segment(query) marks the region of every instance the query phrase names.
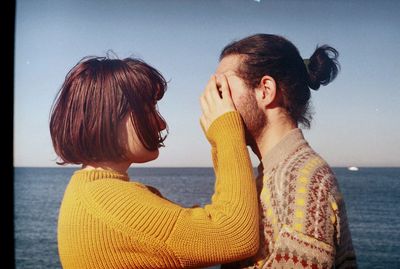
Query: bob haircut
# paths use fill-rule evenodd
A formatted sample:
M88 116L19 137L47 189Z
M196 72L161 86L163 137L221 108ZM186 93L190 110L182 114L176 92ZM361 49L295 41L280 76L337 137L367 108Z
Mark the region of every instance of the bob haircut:
M119 133L120 128L127 116L129 116L140 141L146 149L152 151L164 146L163 142L166 136L161 133L162 126L166 127L166 123L159 113L157 107L157 101L162 98L168 85L161 73L140 59L128 58L122 60L105 57L84 57L68 73L62 86L58 93L51 110L50 125L50 130L53 146L58 156L62 161L57 164L83 164L110 161L116 162L127 160L127 147L121 140Z

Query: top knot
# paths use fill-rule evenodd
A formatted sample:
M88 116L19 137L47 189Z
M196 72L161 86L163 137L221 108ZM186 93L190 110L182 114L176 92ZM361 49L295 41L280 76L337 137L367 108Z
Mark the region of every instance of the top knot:
M322 47L317 47L310 59L305 59L304 61L308 74L308 84L310 88L314 90L318 90L321 85L326 85L335 79L338 73L340 66L337 59L338 59L339 54L337 50L327 45L320 46Z

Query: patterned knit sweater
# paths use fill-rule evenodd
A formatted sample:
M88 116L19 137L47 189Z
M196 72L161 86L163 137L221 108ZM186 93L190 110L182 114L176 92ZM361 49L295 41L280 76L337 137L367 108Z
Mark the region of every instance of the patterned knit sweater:
M239 260L254 255L259 248L258 209L257 191L252 168L245 142L243 126L240 116L237 112L229 112L218 118L210 127L207 136L211 143L216 176L215 191L211 203L202 208L184 208L162 197L156 189L137 182L130 182L127 174L101 170L79 170L74 173L64 195L59 215L58 230L58 244L60 257L63 268L108 268L178 268L199 267Z
M304 138L301 129L294 129L287 134L275 147L271 149L263 159L259 168L258 187L260 202L260 220L261 240L260 249L254 257L240 262L223 265L222 268L308 268L312 269L323 268L356 268L357 266L345 209L345 205L334 174L328 165L309 145Z

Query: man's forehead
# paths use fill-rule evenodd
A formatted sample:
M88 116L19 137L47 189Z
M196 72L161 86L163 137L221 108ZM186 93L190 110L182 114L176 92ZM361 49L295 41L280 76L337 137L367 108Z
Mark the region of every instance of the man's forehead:
M231 56L224 57L220 62L217 68L216 73L219 74L231 75L235 75L237 70L240 63L240 56L234 55L229 55Z

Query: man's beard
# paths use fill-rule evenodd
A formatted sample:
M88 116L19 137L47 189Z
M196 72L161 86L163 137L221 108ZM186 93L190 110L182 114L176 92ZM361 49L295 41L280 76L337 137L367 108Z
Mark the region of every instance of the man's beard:
M268 121L266 116L264 112L258 107L256 99L253 93L250 92L240 98L240 103L238 106L238 110L242 117L246 128L246 144L252 147L253 151L258 150L256 143L257 139L261 136L262 132L266 126Z

